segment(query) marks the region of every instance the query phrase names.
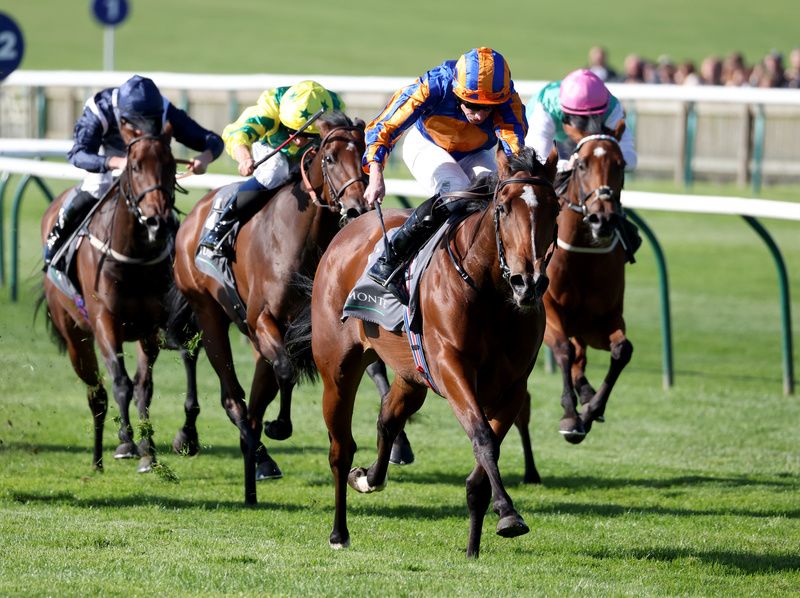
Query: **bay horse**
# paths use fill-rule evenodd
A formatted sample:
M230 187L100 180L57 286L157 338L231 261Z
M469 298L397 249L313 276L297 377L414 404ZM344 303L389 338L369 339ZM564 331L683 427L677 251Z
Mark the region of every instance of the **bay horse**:
M583 440L595 421L604 421L604 412L611 392L621 372L631 359L633 346L626 334L623 313L626 253L618 233L619 220L624 217L620 197L624 181L625 163L618 142L626 126L623 120L614 131L605 130L599 134L588 134L565 124L565 131L577 145L574 154L575 165L562 200L563 204L558 220L558 246L548 268L549 286L544 298L547 316L545 342L552 350L563 377L561 433L567 441L576 444ZM611 352L610 368L597 392L586 378L587 346ZM584 411L579 415L577 405L578 398Z
M557 157L554 153L543 167L531 148L524 148L519 155L508 160L501 148L497 153L498 172L491 181L486 207L467 216L452 234L452 240L439 243L421 280L419 308L423 316L422 331L431 377L471 440L477 465L465 482L470 524L466 556L478 557L482 523L492 496L498 517L497 534L510 538L530 531L504 487L498 467L500 445L520 409L544 333L545 315L542 300L547 283L546 266L553 249L558 202L552 185ZM350 539L346 521L346 486L362 493L382 490L386 484L391 446L409 417L423 405L427 383L415 366L406 336L354 318L341 321L343 307L381 233L377 217L365 215L343 229L326 251L318 267L312 293L311 326L313 356L324 384L323 412L330 439L329 461L334 481L335 507L334 522L329 541L333 548L349 547ZM351 468L356 448L351 429L356 389L366 366L379 357L395 372L393 384L381 407L378 422L377 458L369 468ZM399 226L410 211L386 210L386 226Z
M222 407L239 432L244 461L245 503L256 504L256 479L279 478L282 474L259 438L266 407L280 391L280 411L277 419L264 426L267 436L277 439L288 438L291 433L291 394L299 375L313 372L313 364L292 364L283 339L296 314L308 301L307 291L295 283L302 274L310 279L323 252L342 224L368 210L363 194L367 184L361 170L361 157L365 149L363 120L354 122L341 112L326 112L318 121L321 134L320 144L310 146L301 159L302 181L291 181L275 192L267 204L242 227L236 238L231 269L246 311L245 332L256 352L256 365L247 406L236 374L228 333L232 318L226 310L228 295L217 281L201 272L195 265L195 253L212 201L218 190L211 191L195 205L180 227L176 242L175 278L177 287L190 305L202 333L202 345L220 381ZM197 437L193 418L196 414L187 401L187 421L175 441L176 447L185 435Z
M102 470L102 438L108 400L93 345L96 341L111 380L114 398L120 410L119 444L114 458L140 457L139 472L149 471L155 458L149 423L149 408L153 392L152 369L160 350L159 329L167 320L164 298L172 283L172 252L175 226L172 217L176 184L176 161L171 153L169 132L161 135L145 135L125 123L120 131L127 147L127 161L124 171L89 218L86 233L81 233L73 264L82 302L66 295L45 275L42 301L46 303L51 334L60 347L67 350L74 370L85 384L94 427L93 468ZM70 189L57 197L44 213L41 226L43 244ZM137 341L137 369L133 380L129 377L123 356L123 342ZM132 396L136 399L141 426L141 442L136 446L128 412Z

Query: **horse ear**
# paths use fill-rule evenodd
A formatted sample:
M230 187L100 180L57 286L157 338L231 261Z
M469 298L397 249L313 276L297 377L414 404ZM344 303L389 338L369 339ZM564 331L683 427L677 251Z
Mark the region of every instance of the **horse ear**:
M563 126L565 132L569 138L577 144L584 136L583 132L576 127L568 123L564 123Z
M626 126L624 119L618 123L613 132L613 136L619 141L624 133Z
M505 179L510 177L510 169L507 155L506 154L501 143L498 143L496 151L496 160L498 168L498 175L501 180Z
M553 146L544 166L547 178L551 182L555 182L557 171L557 167L559 159L558 149L554 146Z
M173 127L172 125L168 120L162 130L162 136L164 136L170 139L173 137Z

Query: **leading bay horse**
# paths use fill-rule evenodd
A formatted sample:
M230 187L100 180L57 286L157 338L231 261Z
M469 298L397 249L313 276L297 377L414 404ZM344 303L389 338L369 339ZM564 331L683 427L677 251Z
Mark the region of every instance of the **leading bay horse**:
M563 205L558 221L558 247L548 268L550 284L544 298L547 315L545 342L552 350L563 377L563 390L561 402L564 411L560 424L560 433L571 443L579 444L590 430L594 421L602 421L609 396L621 372L631 359L633 346L626 336L623 312L626 253L618 231L623 212L620 197L624 181L625 162L618 143L626 124L622 122L613 130L591 135L565 124L565 131L577 145L574 154L575 166L562 200ZM595 390L586 378L587 346L611 352L610 367L599 389ZM578 414L577 399L583 407L583 413Z
M232 273L246 312L245 331L256 353L256 366L250 390L249 406L244 403L244 392L236 375L228 333L232 318L226 310L228 295L217 281L201 272L195 265L195 253L212 201L218 190L213 190L197 203L180 227L176 242L175 278L177 286L192 308L202 333L202 345L220 381L222 406L239 432L244 461L245 503L256 504L256 480L278 477L282 474L260 440L262 421L266 408L279 391L281 396L279 417L265 426L266 435L278 439L288 438L292 431L290 414L291 394L299 374L313 371L313 364L301 364L296 368L289 357L284 340L288 328L301 308L308 303L307 290L296 284L300 274L310 278L323 252L344 221L354 218L368 209L363 194L367 184L361 170L361 157L365 149L363 121L353 122L341 112L327 112L318 120L322 139L317 146L310 146L301 160L302 181L291 181L278 190L265 206L241 228L235 242L235 257L231 262ZM197 414L187 403L187 422L178 436L197 437L191 414Z
M543 167L529 147L508 161L502 149L497 154L498 172L484 208L464 218L450 240L439 244L420 283L420 307L423 319L422 334L431 376L471 440L477 465L465 482L470 521L467 556L478 557L482 523L493 494L499 536L514 537L530 531L505 490L498 467L500 445L520 409L544 333L545 317L542 299L547 283L545 271L554 241L558 204L552 184L556 161L555 153ZM427 385L417 370L405 334L391 332L354 318L341 321L343 307L382 231L377 218L365 215L343 229L327 250L318 267L312 293L311 322L313 355L324 384L323 411L330 438L329 460L335 487L335 516L329 544L336 549L350 545L346 517L346 486L363 493L382 490L386 484L391 446L410 415L423 406ZM393 384L381 407L378 423L377 459L369 468L351 468L356 448L351 429L356 389L366 366L379 357L395 372ZM386 226L401 225L409 211L386 210Z
M153 390L152 369L159 352L159 328L166 324L165 296L172 283L171 253L174 236L172 214L175 198L176 162L171 152L169 135L143 135L125 123L120 131L127 146L127 164L119 179L92 214L75 254L74 264L81 301L68 297L45 275L43 299L46 303L51 333L58 344L67 350L74 370L87 387L88 402L93 416L94 438L93 467L102 470L102 436L108 401L93 346L96 341L112 382L113 394L120 411L119 445L115 452L115 458L140 457L139 472L149 471L155 458L148 419ZM41 230L44 243L69 189L54 200L43 215ZM127 341L138 341L136 374L132 381L128 375L123 356L123 344ZM135 397L142 426L142 438L137 448L128 413L131 397Z

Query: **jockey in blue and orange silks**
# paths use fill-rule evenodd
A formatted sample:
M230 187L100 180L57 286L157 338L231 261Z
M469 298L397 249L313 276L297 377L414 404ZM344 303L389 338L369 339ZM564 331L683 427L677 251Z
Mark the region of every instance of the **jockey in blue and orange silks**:
M506 154L515 156L523 146L528 127L522 102L515 90L508 65L501 54L489 48L473 48L455 61L447 61L425 73L412 84L397 91L384 109L366 128L366 151L362 160L364 171L370 175L365 197L370 205L382 201L385 194L383 168L389 154L400 137L407 132L403 146L403 158L412 175L433 194L413 212L389 243L389 251L380 257L369 271L369 276L404 301L402 285L392 280L392 274L447 218L456 203L441 194L465 190L480 174L497 171L495 149L499 140Z

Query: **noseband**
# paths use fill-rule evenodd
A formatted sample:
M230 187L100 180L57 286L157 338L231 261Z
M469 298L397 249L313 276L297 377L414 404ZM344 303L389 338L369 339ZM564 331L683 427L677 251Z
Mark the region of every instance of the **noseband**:
M123 196L129 209L134 215L139 223L144 226L147 226L146 220L141 211L139 204L148 193L157 190L163 191L170 200L170 205L174 205L174 185L169 187L161 183L148 187L134 195L134 191L132 187L132 182L134 177L130 157L131 148L137 143L144 140L163 140L163 136L153 135L144 135L135 138L128 144L126 149L128 158L125 169L127 182L127 186L120 185Z
M329 131L321 141L318 147L312 146L304 153L300 161L302 178L306 191L317 206L339 212L344 218L344 206L341 199L348 187L360 181L366 187L367 181L365 176L362 172L359 177L353 177L344 182L338 190L332 181L327 168L327 163L323 155L321 162L321 169L323 180L323 186L319 194L314 188L309 179L306 164L312 161L334 134L344 131L352 131L361 130L357 125L338 127ZM321 201L320 196L324 197L326 186L328 191L329 201ZM356 141L348 137L347 141L352 142Z
M549 180L541 177L522 177L520 178L510 178L499 181L495 189L492 200L494 207L494 219L495 235L498 253L499 264L503 278L508 282L511 277L511 271L505 258L504 246L500 234L500 213L502 208L498 205L497 200L500 191L506 186L512 184L529 184L537 186L546 186L552 188L553 186ZM548 249L544 259L543 273L545 271L555 250L555 240L558 236L554 230L554 241ZM557 223L555 227L557 230Z
M590 202L598 200L602 201L615 202L615 194L613 189L607 185L602 185L586 193L583 190L583 183L580 177L579 170L576 166L573 171L573 176L577 182L579 194L579 202L576 204L570 201L566 201L566 205L569 209L586 217L588 216L588 209ZM572 155L578 163L582 161L578 156L581 147L586 143L592 141L608 141L619 147L618 140L613 136L604 134L588 135L581 139L578 143Z

